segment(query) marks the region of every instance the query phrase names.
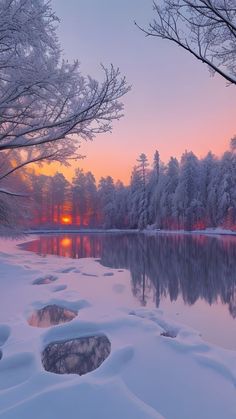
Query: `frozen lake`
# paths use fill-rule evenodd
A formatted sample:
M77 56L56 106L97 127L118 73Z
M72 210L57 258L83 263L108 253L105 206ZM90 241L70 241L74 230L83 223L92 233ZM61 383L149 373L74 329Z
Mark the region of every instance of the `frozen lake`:
M121 283L117 282L110 288L104 291L108 300L114 299L114 305L118 294L120 298L134 306L158 307L177 320L198 330L205 340L228 349L236 349L236 237L224 236L220 237L210 237L203 235L159 234L155 236L149 236L142 234L77 234L43 235L36 240L29 241L21 246L24 250L32 251L44 257L49 254L71 258L95 258L104 266L124 271L122 277L126 280Z

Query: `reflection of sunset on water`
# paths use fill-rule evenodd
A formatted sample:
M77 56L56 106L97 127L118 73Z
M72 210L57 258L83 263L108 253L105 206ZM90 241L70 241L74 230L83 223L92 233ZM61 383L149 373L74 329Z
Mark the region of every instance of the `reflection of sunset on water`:
M61 241L61 245L64 247L69 247L71 245L72 241L70 238L65 237L65 239L64 237Z
M28 319L29 326L45 328L62 323L70 322L72 320L77 316L77 312L72 310L66 309L66 308L55 305L48 305L36 311L34 311Z
M51 254L59 256L76 258L93 257L99 257L101 253L101 241L99 236L95 238L87 235L78 235L74 234L70 235L59 235L54 236L46 235L48 236L42 236L39 240L35 240L27 243L25 248L38 254L43 255Z

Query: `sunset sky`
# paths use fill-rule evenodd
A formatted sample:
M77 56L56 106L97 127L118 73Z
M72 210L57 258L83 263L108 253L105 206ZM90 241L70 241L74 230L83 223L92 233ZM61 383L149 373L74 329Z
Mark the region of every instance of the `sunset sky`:
M139 154L145 152L151 162L155 149L159 150L162 161L167 162L171 154L179 158L186 149L191 150L200 157L210 150L218 156L228 147L229 141L236 133L235 119L236 99L236 91L234 86L226 87L226 82L218 77L210 77L208 68L171 43L154 38L148 38L134 26L134 20L141 25L145 25L152 16L152 0L54 0L52 4L55 11L61 20L58 32L65 58L71 60L78 58L81 63L82 72L99 79L102 75L100 63L107 65L112 63L119 68L132 86L132 90L125 98L125 117L120 121L115 123L112 134L99 135L92 143L82 143L81 152L88 157L75 165L87 170L92 171L98 180L101 176L109 175L128 183L131 170ZM75 167L63 170L64 174L70 178Z

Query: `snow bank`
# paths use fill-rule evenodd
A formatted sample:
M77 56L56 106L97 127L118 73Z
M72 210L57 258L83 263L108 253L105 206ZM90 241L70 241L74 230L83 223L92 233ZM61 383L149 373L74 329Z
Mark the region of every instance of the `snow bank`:
M142 231L146 234L181 234L181 235L185 234L189 235L193 234L210 235L230 235L234 236L236 235L236 231L219 227L215 228L207 228L203 230L193 230L189 231L185 230L169 230L152 228L152 226L148 226L150 227Z
M203 341L197 332L167 318L160 310L139 308L135 299L126 299L124 291L126 285L124 272L106 268L93 259L80 259L72 260L51 256L44 258L18 249L15 242L0 241L0 286L1 294L0 317L0 349L3 355L0 361L0 419L63 419L67 417L71 419L147 419L151 418L184 419L232 419L236 417L236 399L235 395L236 375L236 353L210 345ZM88 336L95 334L105 334L111 343L111 353L98 369L85 375L59 375L47 372L43 368L41 360L41 351L51 342ZM78 315L70 322L47 328L31 327L26 320L32 312L49 304L57 304L72 310L78 310ZM35 280L49 275L55 277L55 281L44 284L34 284Z

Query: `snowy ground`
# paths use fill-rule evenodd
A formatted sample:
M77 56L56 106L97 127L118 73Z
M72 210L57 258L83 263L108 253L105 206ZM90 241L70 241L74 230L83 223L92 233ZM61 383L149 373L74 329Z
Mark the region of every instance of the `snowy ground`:
M212 235L216 235L220 236L225 235L231 235L235 236L236 235L236 231L235 230L220 228L222 227L212 228L208 228L201 230L193 230L189 231L185 230L170 230L151 228L151 227L146 229L143 231L147 234L156 234L160 233L173 234L185 234L189 235L195 234Z
M54 233L52 234L75 233L83 233L87 234L92 233L92 234L96 233L105 234L110 233L114 234L123 233L140 233L140 230L136 229L92 229L88 228L84 229L81 228L79 229L63 228L54 228L48 229L44 228L40 229L31 229L25 232L28 234L47 234ZM216 235L220 236L225 235L231 235L236 236L236 232L235 230L220 228L222 227L212 228L208 228L201 230L193 230L189 231L185 230L173 230L157 229L152 226L148 226L150 227L143 230L142 229L142 233L149 234L163 234L161 233L170 234L179 234L184 235L182 234L192 235L190 234Z
M96 260L90 259L71 260L52 256L45 258L20 250L14 242L0 240L0 349L3 355L0 361L0 419L68 419L147 419L151 418L184 419L230 419L236 417L236 352L218 348L205 343L196 331L176 323L169 319L159 310L153 309L137 308L134 298L127 301L123 294L126 286L124 272L103 267ZM104 333L111 341L111 354L98 369L83 376L73 375L58 375L44 371L41 361L41 352L48 343L92 334ZM37 328L29 325L27 319L34 309L43 307L49 304L55 304L78 311L78 317L67 323L47 328ZM34 281L47 275L52 275L57 278L54 282L43 285L33 285ZM163 332L177 337L161 336Z

